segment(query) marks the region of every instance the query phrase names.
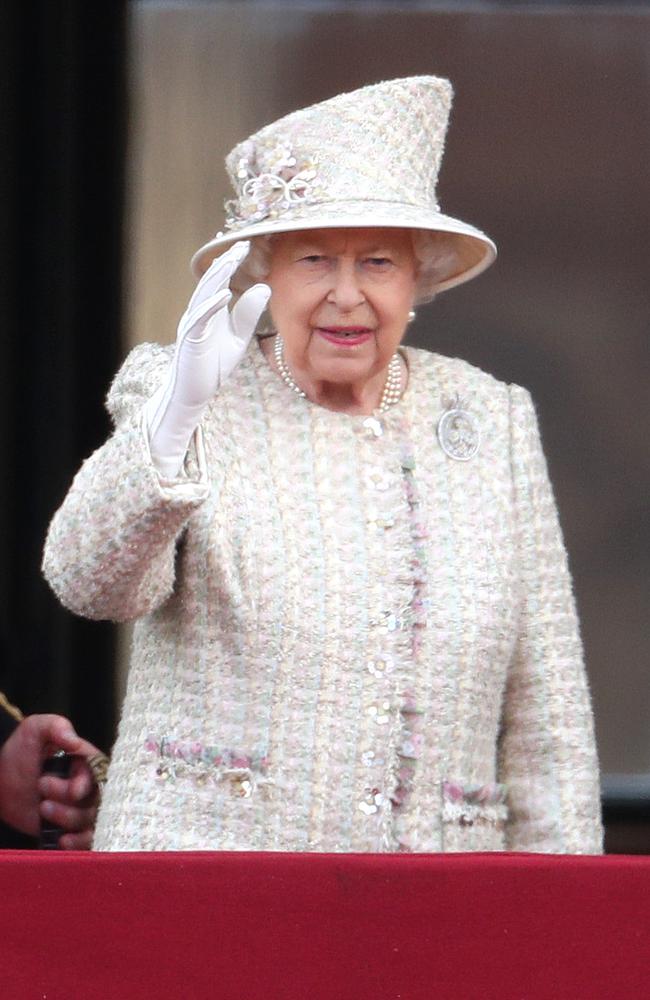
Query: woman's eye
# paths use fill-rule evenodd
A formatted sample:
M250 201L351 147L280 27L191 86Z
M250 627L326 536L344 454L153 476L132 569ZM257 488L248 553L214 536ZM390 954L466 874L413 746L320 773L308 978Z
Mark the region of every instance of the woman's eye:
M311 254L300 258L302 262L314 264L320 263L326 260L325 255Z

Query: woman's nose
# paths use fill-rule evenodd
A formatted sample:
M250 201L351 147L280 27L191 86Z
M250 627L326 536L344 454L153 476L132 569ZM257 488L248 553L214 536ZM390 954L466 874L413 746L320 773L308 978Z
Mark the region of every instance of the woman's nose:
M331 289L328 295L328 301L335 305L343 312L350 312L365 301L365 297L359 275L354 265L349 265L342 264L334 270Z

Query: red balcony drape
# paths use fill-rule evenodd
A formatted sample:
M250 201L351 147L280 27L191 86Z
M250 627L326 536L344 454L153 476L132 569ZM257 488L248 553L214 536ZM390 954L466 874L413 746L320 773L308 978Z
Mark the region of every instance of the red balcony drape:
M342 855L247 853L81 854L0 851L0 875L3 893L1 995L8 1000L281 1000L430 1000L434 998L466 1000L634 1000L650 996L650 859L642 857L561 857L514 854L416 855Z

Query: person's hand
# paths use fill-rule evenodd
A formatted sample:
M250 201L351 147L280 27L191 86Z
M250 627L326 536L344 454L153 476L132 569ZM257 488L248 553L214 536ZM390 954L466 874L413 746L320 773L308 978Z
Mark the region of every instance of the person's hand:
M232 295L229 284L233 275L249 251L250 242L240 241L215 260L200 280L178 325L175 353L168 377L144 407L152 458L159 473L166 479L174 479L180 471L191 437L199 423L205 406L243 358L258 321L270 297L270 288L264 284L254 285L243 293L231 312L227 309Z
M97 748L77 735L69 721L62 716L44 714L28 716L19 724L0 749L0 819L21 832L35 837L39 834L41 817L65 831L59 842L60 848L80 850L90 848L97 808L97 790L91 769L83 758L90 758L99 754ZM41 775L43 761L59 750L78 756L72 763L70 775L67 779Z

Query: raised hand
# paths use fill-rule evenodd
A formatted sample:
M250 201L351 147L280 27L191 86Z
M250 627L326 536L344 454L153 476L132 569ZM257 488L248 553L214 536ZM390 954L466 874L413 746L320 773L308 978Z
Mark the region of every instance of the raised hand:
M145 409L152 459L163 478L174 479L180 471L191 437L199 423L206 405L243 358L260 316L270 298L270 288L264 284L257 284L246 290L230 312L228 306L232 296L229 285L233 275L248 253L250 244L242 240L214 261L200 280L178 325L175 353L167 379L146 405Z

